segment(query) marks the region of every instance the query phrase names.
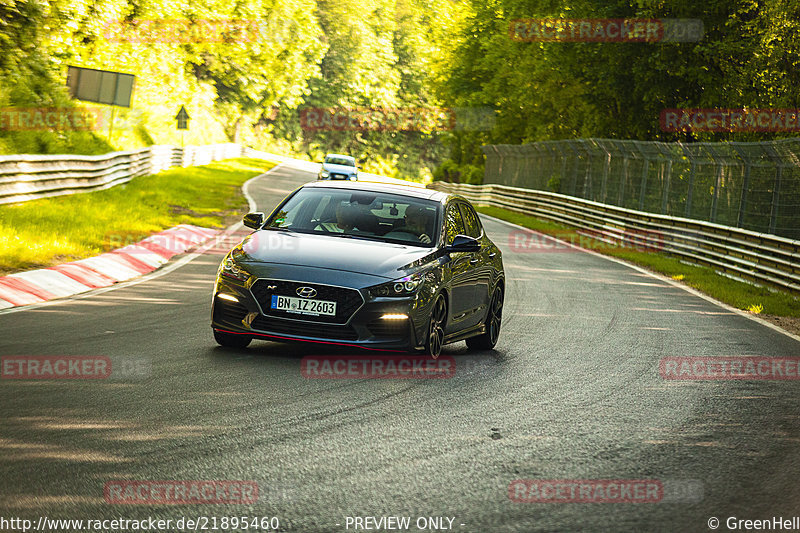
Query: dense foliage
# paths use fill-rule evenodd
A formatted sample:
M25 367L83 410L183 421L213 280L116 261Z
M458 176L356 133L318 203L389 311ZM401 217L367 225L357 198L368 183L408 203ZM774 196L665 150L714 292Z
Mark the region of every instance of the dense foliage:
M426 173L442 156L441 132L391 128L387 130L310 131L301 127L299 115L305 107L399 109L406 107L437 107L431 87L449 56L443 45L456 30L464 7L446 0L427 2L419 0L245 0L234 3L210 1L189 3L151 0L0 0L0 108L48 109L76 106L94 109L99 106L70 101L64 85L67 64L136 74L133 108L116 110L115 128L89 132L36 128L31 131L0 129L0 153L95 153L156 143L200 143L236 141L260 148L303 153L317 159L327 151L349 152L365 163L365 169L414 176ZM195 38L198 29L220 21L245 22L247 32L214 33L212 38ZM155 20L183 28L182 38L162 37L150 22ZM183 134L176 130L174 116L184 104L191 118L189 131ZM110 121L110 109L103 109L105 120Z
M438 166L437 177L478 182L483 172L480 145L595 136L647 140L751 140L776 138L776 133L671 133L660 130L659 113L667 107L798 107L800 8L799 0L709 0L705 2L645 0L243 0L233 3L210 0L188 3L167 0L0 0L0 108L84 106L69 100L64 85L67 64L137 74L133 109L118 112L115 133L55 131L0 131L0 153L98 152L157 143L179 144L184 140L172 119L183 104L192 116L185 143L202 143L235 140L258 148L306 154L315 159L330 151L351 153L370 170L396 175L419 176ZM519 42L508 35L512 20L535 17L598 18L694 18L703 20L706 35L697 43L599 43ZM316 130L304 127L300 114L306 109L492 109L496 117L491 128L331 128ZM134 27L150 20L178 20L193 24L219 20L257 21L256 34L226 34L216 40L188 39L167 42L115 39L109 28Z
M516 144L541 140L595 137L674 141L760 140L797 135L789 133L670 133L660 130L659 115L664 108L797 108L800 103L800 3L796 0L708 0L703 2L651 0L471 0L471 13L462 32L465 38L455 51L456 58L446 73L441 95L446 105L491 106L497 110L496 128L489 132L456 134L452 144L453 158L459 166L481 163L481 144ZM581 42L522 42L509 38L509 25L512 20L538 17L595 18L686 18L702 20L705 32L700 42L669 43Z

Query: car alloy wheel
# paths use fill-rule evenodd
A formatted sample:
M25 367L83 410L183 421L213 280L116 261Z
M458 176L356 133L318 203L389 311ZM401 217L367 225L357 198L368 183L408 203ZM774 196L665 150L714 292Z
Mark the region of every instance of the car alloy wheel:
M429 323L428 332L428 336L426 344L426 353L435 359L440 355L444 341L444 329L447 311L444 297L440 294L436 299L434 304Z
M498 339L502 320L503 302L503 292L501 288L497 287L494 292L490 308L489 322L488 320L487 323L489 337L492 347L496 344Z
M494 290L489 307L489 311L485 323L485 331L483 334L467 339L467 344L470 349L488 350L494 348L498 340L502 320L503 302L503 292L502 288L498 286Z

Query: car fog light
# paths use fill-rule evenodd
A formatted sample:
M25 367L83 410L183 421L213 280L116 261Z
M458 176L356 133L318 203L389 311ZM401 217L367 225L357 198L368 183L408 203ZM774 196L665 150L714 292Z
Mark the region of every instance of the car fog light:
M217 296L218 298L238 303L238 299L234 296L226 293L218 293Z
M395 314L385 314L381 316L381 319L390 320L399 320L408 319L408 314L397 313Z

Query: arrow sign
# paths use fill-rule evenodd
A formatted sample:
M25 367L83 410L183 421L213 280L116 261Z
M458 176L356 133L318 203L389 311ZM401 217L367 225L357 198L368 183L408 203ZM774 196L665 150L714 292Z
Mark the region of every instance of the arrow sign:
M188 127L187 123L190 118L183 105L175 118L177 122L177 129L182 130L187 130Z

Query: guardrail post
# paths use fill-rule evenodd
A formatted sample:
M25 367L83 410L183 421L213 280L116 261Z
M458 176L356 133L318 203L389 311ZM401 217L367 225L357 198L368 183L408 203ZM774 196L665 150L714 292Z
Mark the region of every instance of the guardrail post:
M644 210L644 204L646 191L650 160L646 158L643 161L643 168L640 193L639 206L640 211Z
M577 150L570 141L567 141L567 144L572 151L573 155L573 170L572 174L571 195L576 197L576 191L578 171L579 161L580 161L578 152Z
M715 183L712 197L712 201L710 217L710 222L716 222L718 200L719 194L719 190L721 185L721 181L723 172L723 164L719 163L717 166L717 170Z
M666 168L665 173L666 173L663 191L662 195L661 210L661 214L666 214L668 199L671 183L672 162L671 158L666 161Z
M694 160L691 160L690 165L689 181L688 186L686 203L685 208L685 217L690 218L691 213L693 192L694 180L696 169L696 164Z
M593 167L594 151L589 143L589 140L579 140L580 143L587 155L587 163L583 186L583 193L582 197L593 200L597 200L592 180Z
M769 232L774 234L776 230L778 211L778 206L780 193L783 165L776 165L776 177L773 192L770 214L770 221Z
M604 203L606 199L607 189L607 185L608 175L610 170L611 160L611 153L606 150L606 154L605 163L603 168L603 172L601 186L601 195L599 201Z
M623 155L623 174L620 183L617 206L624 206L624 194L625 184L628 178L629 157Z
M559 152L561 156L562 160L562 166L561 175L559 179L559 190L554 192L562 192L563 188L561 184L562 180L564 179L566 174L567 159L566 155L557 143L555 145Z
M744 222L744 218L747 200L751 170L751 166L748 162L745 166L742 189L740 199L739 209L737 219L737 227L742 227Z

